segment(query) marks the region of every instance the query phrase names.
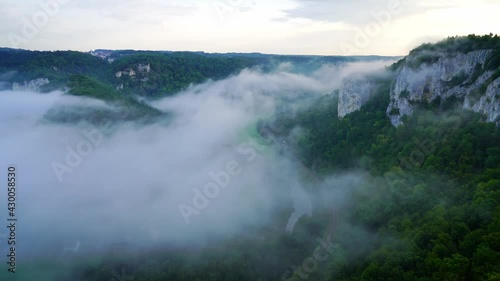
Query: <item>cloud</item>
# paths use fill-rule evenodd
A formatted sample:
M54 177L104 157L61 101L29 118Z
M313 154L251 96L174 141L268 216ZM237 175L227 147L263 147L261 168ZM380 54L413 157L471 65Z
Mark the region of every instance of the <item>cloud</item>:
M155 0L141 1L135 0L87 1L75 0L66 2L50 13L49 20L38 26L34 36L23 36L25 32L33 33L30 25L43 19L44 10L36 0L24 1L10 1L0 4L5 12L0 21L0 32L5 35L0 38L0 46L12 46L12 34L28 38L18 47L31 49L54 50L66 49L87 51L98 48L115 49L135 49L222 52L254 52L290 54L346 55L337 49L341 43L352 42L360 29L364 30L367 24L375 22L394 3L401 3L398 13L392 13L390 24L384 26L359 54L402 55L408 51L407 46L417 37L429 36L442 38L453 35L466 35L470 33L498 33L498 18L494 13L498 8L498 1L482 1L463 0L450 2L421 0L417 1L397 0L378 1L372 0L357 0L348 2L315 0L295 0L257 1L247 0L181 1L177 0L163 1ZM46 0L45 4L57 0ZM463 21L464 16L470 20Z
M332 92L343 77L362 68L366 69L368 65L350 64L346 66L325 66L308 76L284 71L279 71L266 74L257 70L248 70L224 80L196 85L177 95L156 102L152 105L175 116L168 122L141 125L131 122L123 123L111 130L87 123L63 124L43 121L47 111L86 111L90 114L100 109L110 109L108 104L91 99L68 96L59 92L47 94L19 92L0 92L0 152L2 156L2 166L16 165L18 173L19 220L24 224L18 235L28 257L32 254L57 253L61 248L61 241L81 241L80 251L104 249L109 241L124 238L136 245L175 244L202 245L207 239L220 238L241 234L253 228L276 222L278 210L291 210L294 201L299 217L312 211L300 188L304 184L297 171L297 160L266 145L256 135L255 128L257 120L274 114L276 106L298 93L294 99L298 107L302 100ZM320 189L320 200L313 194L308 194L314 202L338 202L353 185L354 174L346 177L328 178ZM67 167L71 171L63 173L61 182L53 168L56 162ZM187 217L182 213L180 206L188 206L196 211ZM292 70L294 65L287 64L281 70Z
M390 6L399 7L400 11L396 16L409 16L435 9L459 7L473 4L475 5L487 3L492 3L495 1L479 1L469 0L451 1L433 1L421 0L417 1L401 0L386 0L382 1L376 0L356 0L347 2L322 0L297 0L298 5L294 8L285 11L289 18L304 18L321 21L336 22L343 22L349 24L359 25L373 20L373 14L388 10Z
M298 0L298 6L292 9L286 11L288 18L305 18L319 21L336 22L342 22L350 24L363 24L372 19L372 13L387 9L387 4L391 1L365 0L358 0L346 2L338 1L314 0ZM396 1L403 3L407 1ZM409 13L408 9L405 14Z
M183 2L177 1L154 1L156 0L140 1L136 0L122 1L113 0L111 1L80 1L75 3L76 7L98 14L103 17L125 22L160 25L167 18L185 16L195 13L199 8L194 1L187 1Z

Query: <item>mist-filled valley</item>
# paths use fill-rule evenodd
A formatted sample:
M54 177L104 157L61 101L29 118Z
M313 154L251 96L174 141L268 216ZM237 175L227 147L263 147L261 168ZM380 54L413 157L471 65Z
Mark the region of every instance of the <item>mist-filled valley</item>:
M67 52L32 53L28 51L0 50L0 77L0 154L2 158L2 182L9 182L11 167L15 170L15 208L2 195L2 224L15 214L16 228L0 230L1 280L320 280L498 280L500 223L499 206L500 169L499 98L499 37L488 35L450 38L433 45L423 45L404 57L298 57L234 54L230 55L112 52L105 57ZM12 268L9 239L15 232L16 278L4 266Z

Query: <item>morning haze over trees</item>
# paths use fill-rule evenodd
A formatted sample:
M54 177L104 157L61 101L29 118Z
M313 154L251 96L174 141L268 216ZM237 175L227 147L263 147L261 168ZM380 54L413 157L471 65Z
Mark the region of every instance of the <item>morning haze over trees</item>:
M164 119L175 124L176 113L159 110L154 103L166 97L175 97L197 85L237 77L243 70L271 76L269 83L282 76L316 77L327 65L340 68L351 63L395 60L393 64L368 75L371 87L369 99L356 110L339 119L339 89L318 96L297 91L292 97L280 96L275 99L273 115L261 114L246 134L264 148L263 152L291 159L304 168L295 171L305 184L305 193L315 194L321 191L316 183L352 173L364 179L342 194L342 203L317 201L312 214L302 216L290 234L283 228L293 209L291 204L272 213L272 222L245 229L244 233L208 239L203 247L169 244L142 250L126 245L73 257L67 269L60 267L59 256L49 259L35 258L22 264L26 280L35 280L37 275L50 276L47 280L77 280L110 281L125 267L135 281L159 280L318 280L322 281L393 280L437 281L452 280L500 280L500 147L499 116L492 123L483 113L463 108L464 100L476 98L494 104L498 113L500 89L495 86L500 76L500 37L492 34L448 38L433 44L423 44L410 52L411 58L290 56L254 54L215 54L187 52L118 51L99 50L92 54L69 51L42 52L0 48L0 77L6 88L40 78L49 79L38 88L42 95L55 90L63 90L65 95L97 99L118 110L96 110L82 116L61 114L57 109L47 112L44 122L65 123L112 121L117 123L141 120L142 124L154 124ZM410 91L403 91L399 97L407 99L414 110L411 115L402 115L399 108L388 109L395 99L392 91L403 67L416 71L440 62L443 57L451 57L489 49L484 64L478 64L472 73L464 72L449 78L445 87L473 87L474 93L423 100L412 99ZM330 235L332 243L325 247L326 259L316 262L313 271L306 261L319 245L316 238ZM394 126L389 116L401 115L402 125ZM496 93L493 98L484 96L493 89ZM0 277L11 278L2 271ZM213 115L220 114L214 107Z

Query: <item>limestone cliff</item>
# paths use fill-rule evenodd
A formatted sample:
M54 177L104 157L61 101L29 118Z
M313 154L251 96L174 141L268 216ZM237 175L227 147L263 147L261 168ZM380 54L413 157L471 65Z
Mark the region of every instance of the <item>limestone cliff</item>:
M364 77L351 77L345 79L341 82L341 86L339 90L338 117L342 118L349 114L360 109L362 105L367 102L373 89L374 84L372 80L368 78Z
M437 51L433 52L422 50L412 53L393 67L392 76L385 82L390 83L390 102L386 112L394 126L402 125L404 116L412 115L419 104L426 103L432 103L440 106L448 101L455 101L461 108L475 111L485 115L486 121L500 124L500 68L491 67L490 63L495 50L488 49L465 52L453 52ZM341 119L348 114L358 110L365 104L377 87L378 82L358 76L357 78L347 78L341 84L339 91L338 115Z
M390 95L391 99L387 112L394 126L402 125L402 116L411 115L418 103L429 103L435 101L445 101L453 97L458 99L464 109L468 109L485 114L489 122L498 122L499 106L499 101L498 97L500 89L498 85L499 81L494 76L496 71L484 69L493 50L479 50L466 53L449 53L443 52L428 54L419 53L406 57L404 64L397 69ZM424 55L429 62L420 63Z
M13 83L11 88L15 91L30 91L39 92L41 87L51 82L46 78L38 78L30 81L25 81L22 83Z
M484 96L482 96L478 102L471 101L469 97L466 97L464 104L464 109L472 109L473 111L481 113L487 116L487 122L495 122L498 124L500 121L500 78L497 78L491 83L489 85Z

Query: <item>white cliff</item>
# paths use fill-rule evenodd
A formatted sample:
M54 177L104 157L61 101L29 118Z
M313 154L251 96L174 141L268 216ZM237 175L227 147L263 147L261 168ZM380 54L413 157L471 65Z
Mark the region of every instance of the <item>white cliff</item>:
M372 81L368 78L364 77L351 77L343 80L340 87L339 91L338 114L339 118L342 118L349 114L358 110L367 102L369 98L374 85Z
M497 78L489 85L484 96L482 96L478 102L471 101L469 97L466 97L464 104L464 109L472 109L473 111L481 113L487 116L487 122L494 122L498 124L500 121L500 78Z
M31 91L38 92L40 91L40 87L49 83L50 83L49 79L47 78L39 78L29 81L25 81L22 83L13 83L12 88L15 91Z
M478 50L466 54L462 53L432 53L435 57L434 62L421 64L417 67L417 61L423 54L415 54L407 57L403 66L398 69L390 94L391 100L387 112L394 126L402 125L402 116L413 114L416 103L429 103L439 98L443 100L453 97L463 100L463 108L470 109L485 114L490 122L498 122L498 93L500 89L498 85L498 78L488 86L486 93L479 93L482 97L474 99L470 96L477 96L479 90L492 76L495 71L485 71L483 67L487 62L492 50Z
M139 64L137 67L139 72L143 72L144 74L144 72L149 73L151 71L151 67L150 64Z
M138 72L142 74L146 74L151 72L151 65L149 64L141 64L143 63L136 65L137 72L134 68L134 67L124 69L126 70L119 71L115 73L116 78L120 78L124 75L127 75L131 77L135 77L137 73Z

